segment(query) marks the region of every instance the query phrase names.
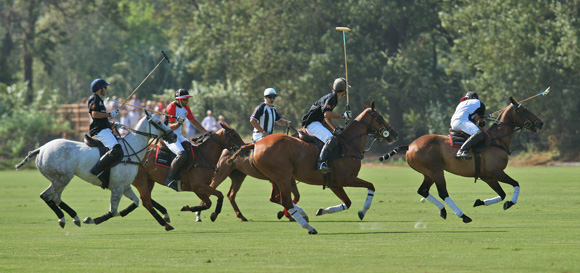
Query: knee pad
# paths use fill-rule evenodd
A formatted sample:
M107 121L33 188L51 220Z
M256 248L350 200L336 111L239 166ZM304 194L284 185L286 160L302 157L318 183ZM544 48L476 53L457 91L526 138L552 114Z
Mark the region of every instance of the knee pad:
M336 145L337 145L338 141L336 137L337 136L333 136L331 137L326 141L325 146L327 146L329 150L333 150Z

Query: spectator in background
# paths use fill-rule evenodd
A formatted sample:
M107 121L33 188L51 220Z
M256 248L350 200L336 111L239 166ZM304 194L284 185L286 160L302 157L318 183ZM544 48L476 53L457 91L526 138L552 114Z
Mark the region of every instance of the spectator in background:
M153 109L158 112L164 112L166 108L166 104L162 101L164 100L159 99L155 105L155 107ZM165 117L163 115L163 117L159 114L155 114L160 120L164 120Z
M130 110L128 111L127 118L127 123L123 125L129 126L130 128L134 128L137 124L139 120L140 117L136 110L138 110L134 107L130 107Z
M218 130L222 128L221 124L220 123L220 122L224 122L225 124L225 119L223 115L219 115L218 117L218 121L217 126Z
M209 131L214 131L214 132L218 130L217 123L216 119L213 116L212 111L208 109L206 113L207 115L202 121L201 125Z
M201 131L197 130L191 122L187 122L187 125L183 127L185 127L186 138L189 140L190 140L197 137L200 132Z
M142 107L141 102L138 100L137 95L133 95L131 100L129 100L129 104L137 106ZM137 115L137 116L141 116L140 109L139 109L133 106L128 106L128 109L131 110L135 110ZM131 127L132 129L132 126Z
M120 114L119 123L124 125L129 126L130 123L128 122L127 111L126 109L122 109L121 111L120 109ZM125 136L128 132L128 131L124 129L122 127L118 129L119 133L121 136Z

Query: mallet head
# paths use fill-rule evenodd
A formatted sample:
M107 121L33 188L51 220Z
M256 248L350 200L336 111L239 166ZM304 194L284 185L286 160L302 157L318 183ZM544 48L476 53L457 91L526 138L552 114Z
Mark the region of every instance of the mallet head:
M339 31L351 31L349 28L345 27L336 27L336 30Z

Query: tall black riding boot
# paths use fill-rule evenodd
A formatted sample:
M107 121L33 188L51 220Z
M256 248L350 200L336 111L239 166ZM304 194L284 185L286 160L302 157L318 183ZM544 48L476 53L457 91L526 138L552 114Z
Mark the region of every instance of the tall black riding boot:
M96 164L90 171L93 175L97 176L102 183L101 187L104 189L108 188L109 180L106 174L105 175L105 171L109 170L110 167L115 160L116 159L111 153L112 149L110 151L104 154Z
M331 168L327 165L326 161L329 153L333 150L336 145L336 137L334 136L327 140L320 153L317 166L317 170L325 174L331 171Z
M186 160L185 152L181 152L172 161L168 175L165 181L165 185L175 190L176 191L178 191L177 183L176 178L178 174L181 167L182 167Z
M468 138L458 151L456 155L456 158L462 158L468 160L472 159L472 157L468 152L468 151L472 146L477 144L484 139L484 133L480 130Z

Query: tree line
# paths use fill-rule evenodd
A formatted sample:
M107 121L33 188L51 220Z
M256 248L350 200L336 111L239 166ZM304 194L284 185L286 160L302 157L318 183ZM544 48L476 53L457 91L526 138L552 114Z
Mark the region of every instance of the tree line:
M201 118L207 109L222 113L233 127L243 134L252 130L248 120L255 106L261 102L264 89L272 86L279 94L276 105L283 116L296 124L318 97L330 92L333 79L345 76L343 38L336 26L348 27L353 31L346 33L350 105L356 115L374 99L379 111L400 134L399 144L407 143L426 133L446 134L450 118L459 99L469 90L477 91L491 113L506 106L510 96L521 101L551 86L552 92L548 95L530 100L524 104L545 122L544 129L539 134L524 133L519 136L521 151L552 151L559 160L578 160L580 103L579 7L580 1L488 0L475 1L441 0L360 0L282 0L278 1L256 0L215 1L183 0L91 0L33 0L29 1L1 0L0 5L0 96L7 98L0 103L0 140L13 141L15 131L33 137L54 129L52 125L39 134L37 126L22 130L32 108L42 105L76 102L90 95L89 86L93 78L101 77L114 84L108 93L127 97L162 58L160 51L166 50L172 64L163 64L137 92L140 97L171 99L172 90L186 87L195 98L190 104L195 115ZM21 142L21 148L9 153L4 150L0 157L21 156L35 141ZM47 125L54 122L54 115L41 115ZM342 111L345 107L343 100L335 110Z

